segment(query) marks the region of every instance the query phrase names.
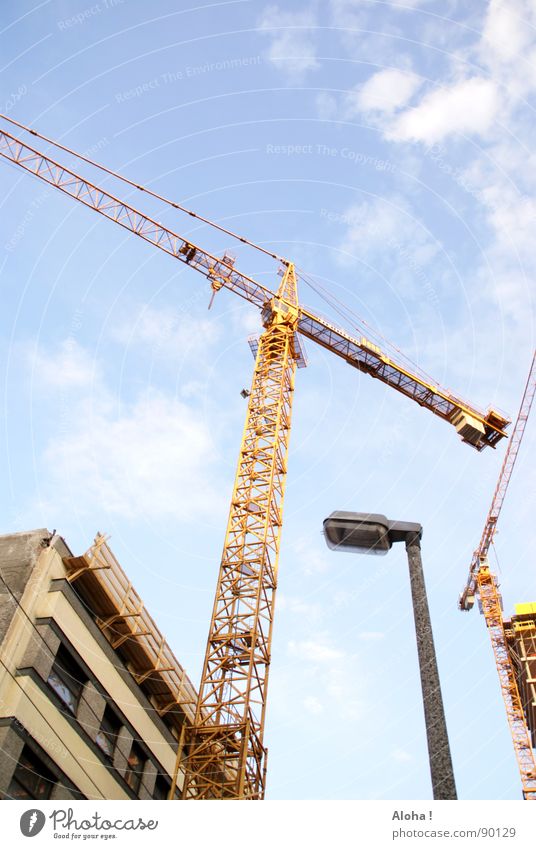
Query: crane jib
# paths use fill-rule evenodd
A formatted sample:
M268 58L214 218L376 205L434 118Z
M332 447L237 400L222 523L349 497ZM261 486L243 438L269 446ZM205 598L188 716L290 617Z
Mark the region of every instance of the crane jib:
M204 275L215 293L224 287L261 309L265 329L256 345L256 360L251 388L246 393L248 410L238 463L194 723L186 732L186 773L183 789L184 798L264 798L267 753L263 741L273 619L296 367L305 359L299 340L300 334L418 403L454 426L462 440L479 450L502 439L508 420L495 411L480 412L384 354L379 347L364 337L356 338L299 305L294 265L284 259L283 279L276 294L236 268L234 257L227 253L219 258L11 135L0 130L0 156Z

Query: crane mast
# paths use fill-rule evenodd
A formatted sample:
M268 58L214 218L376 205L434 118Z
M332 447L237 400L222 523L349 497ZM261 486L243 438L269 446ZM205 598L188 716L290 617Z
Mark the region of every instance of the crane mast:
M189 747L183 798L236 798L259 799L263 797L266 767L266 750L263 745L263 735L282 518L296 363L293 340L297 319L297 295L295 271L291 264L285 272L278 295L295 304L294 309L284 312L276 305L265 312L266 328L259 341L244 431L241 445L202 676L194 730Z
M536 388L536 352L534 352L530 369L518 415L511 435L479 546L474 553L466 585L460 597L459 606L461 610L469 610L474 606L475 594L479 596L494 654L502 694L521 779L524 799L536 801L536 762L518 685L516 673L509 650L503 622L501 598L496 577L491 570L488 560L488 552L494 537L500 513L513 470L532 405Z
M518 453L532 405L536 389L536 350L533 357L517 418L510 438L483 531L479 544L473 555L466 584L459 600L459 607L463 610L470 610L474 604L477 578L481 563L486 556L493 541L499 516L517 457Z
M220 259L7 132L0 130L0 156L203 274L215 292L224 287L260 308L264 329L258 344L254 371L209 632L194 723L186 738L186 766L183 799L260 799L264 798L267 753L263 737L287 462L296 367L305 365L300 346L300 335L310 339L360 371L380 380L454 426L462 440L480 451L504 438L508 420L491 408L485 413L397 363L364 337L355 337L298 304L296 271L293 264L283 259L283 278L276 293L236 269L229 254ZM176 768L180 762L180 742Z

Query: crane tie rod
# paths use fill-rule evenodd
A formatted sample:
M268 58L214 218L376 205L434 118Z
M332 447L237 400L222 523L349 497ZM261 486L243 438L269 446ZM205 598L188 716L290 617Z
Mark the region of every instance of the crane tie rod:
M174 208L179 210L229 236L257 250L273 259L288 265L288 260L276 254L271 252L240 235L196 213L184 206L156 193L150 189L132 181L122 175L50 138L4 114L0 113L0 118L35 136L82 161L83 161L142 192Z

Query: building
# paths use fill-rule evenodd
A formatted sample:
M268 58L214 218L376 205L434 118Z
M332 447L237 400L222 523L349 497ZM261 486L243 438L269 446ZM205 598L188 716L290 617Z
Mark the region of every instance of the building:
M510 620L504 622L504 626L509 655L516 671L517 683L533 748L536 748L536 603L525 603L515 605L515 613Z
M0 795L4 799L170 799L175 769L177 778L172 798L181 797L184 730L194 719L196 696L194 688L108 546L104 537L98 534L92 547L82 557L74 557L62 537L43 529L0 537Z

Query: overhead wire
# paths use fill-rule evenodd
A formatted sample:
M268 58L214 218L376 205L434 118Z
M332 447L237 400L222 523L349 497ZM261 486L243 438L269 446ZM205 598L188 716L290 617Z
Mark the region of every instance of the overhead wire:
M48 651L51 651L44 636L38 629L35 623L23 606L20 600L15 595L3 576L0 571L0 579L15 602L18 608L26 619ZM21 688L31 703L38 711L47 724L54 732L57 737L57 731L50 723L42 713L11 671L0 657L0 661L6 670ZM96 721L95 729L98 730L101 725L101 718L87 701L86 706L94 716ZM77 762L80 762L77 756L66 746L63 740L61 742ZM71 716L72 714L66 710L58 709L61 716ZM97 790L99 789L87 771L82 767L85 773ZM134 737L137 741L142 739ZM166 775L168 773L157 773ZM106 700L107 705L109 700Z
M356 330L367 333L367 335L380 342L389 350L396 353L397 357L403 360L418 374L424 378L430 383L435 383L434 379L409 357L376 329L328 290L316 278L300 269L299 274L300 279L326 303Z
M58 731L51 723L43 713L37 704L33 700L27 691L22 685L16 676L0 656L0 662L6 671L28 699L44 721L47 726L51 729L55 736L58 736ZM79 755L76 755L62 739L62 744L72 757L79 765L93 786L100 795L96 798L103 798L101 793L97 785L82 764ZM10 588L1 573L0 578L16 602L18 607L22 610L23 614L29 619L28 615ZM43 635L39 634L40 639L44 640Z
M0 112L1 118L42 140L130 186L170 206L250 247L278 261L288 265L288 260L270 251L240 235L212 221L180 204L145 187L80 153ZM364 319L359 316L334 295L322 286L318 280L302 270L298 270L300 278L343 319L351 324L353 328L371 335L408 364L413 370L424 378L430 383L434 383L433 378Z

